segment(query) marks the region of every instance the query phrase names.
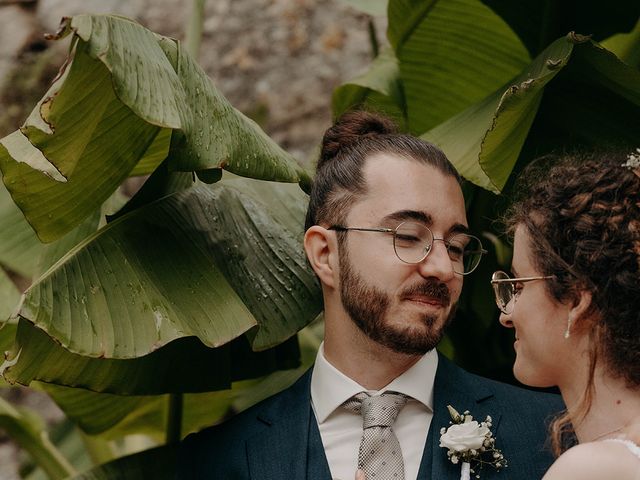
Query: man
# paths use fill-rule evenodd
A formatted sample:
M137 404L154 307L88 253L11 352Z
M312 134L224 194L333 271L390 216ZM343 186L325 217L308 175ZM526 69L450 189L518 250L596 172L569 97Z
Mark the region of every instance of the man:
M479 421L490 415L497 444L510 466L499 472L488 466L482 470L482 479L539 479L553 459L544 449L545 419L563 408L555 396L529 392L468 374L437 354L435 348L453 315L465 275L476 267L483 252L479 240L468 233L464 201L457 172L439 149L418 139L394 133L394 126L386 118L363 112L346 114L326 133L310 200L304 246L310 263L320 281L324 300L325 335L314 366L296 384L225 423L189 437L181 448L180 478L253 479L354 479L357 468L364 470L367 479L459 479L461 466L448 461L447 450L439 447L440 429L451 424L447 404L462 412L468 410Z

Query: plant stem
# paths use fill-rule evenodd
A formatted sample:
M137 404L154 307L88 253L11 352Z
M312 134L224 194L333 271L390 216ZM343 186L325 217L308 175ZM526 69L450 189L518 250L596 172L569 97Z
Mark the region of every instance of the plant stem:
M185 41L186 51L195 59L197 59L201 42L202 36L204 17L204 12L205 0L193 0L190 14L187 23L185 35Z
M373 59L377 57L379 53L379 45L376 28L372 17L369 17L368 22L368 30Z
M86 449L94 465L99 465L114 459L115 455L108 441L98 436L89 435L80 430L80 434Z
M45 430L36 428L32 422L4 399L0 398L0 428L4 429L12 440L29 453L37 465L44 470L51 479L64 479L77 473L68 461L51 442Z
M183 393L174 393L169 395L169 399L166 434L166 443L169 444L180 442L181 438L182 411L183 407Z

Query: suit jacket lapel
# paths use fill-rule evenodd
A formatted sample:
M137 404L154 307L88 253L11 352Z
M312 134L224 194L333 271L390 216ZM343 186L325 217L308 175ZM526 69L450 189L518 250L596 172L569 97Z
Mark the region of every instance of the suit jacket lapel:
M281 393L277 400L271 403L269 407L258 413L256 420L266 426L261 433L247 441L247 454L251 479L266 479L281 478L302 479L306 478L319 479L330 478L329 470L316 421L311 409L310 392L311 369L290 388Z
M498 411L492 412L487 410L490 406L491 402L484 403L493 396L492 392L482 384L474 381L475 378L439 354L439 359L434 386L434 413L428 435L418 476L419 480L428 479L438 480L443 479L456 480L460 478L460 466L452 464L448 459L446 449L439 447L440 429L449 426L451 419L446 405L451 405L461 413L468 409L476 420L483 420L487 415L491 415L493 422L492 430L495 434L499 423L500 415Z

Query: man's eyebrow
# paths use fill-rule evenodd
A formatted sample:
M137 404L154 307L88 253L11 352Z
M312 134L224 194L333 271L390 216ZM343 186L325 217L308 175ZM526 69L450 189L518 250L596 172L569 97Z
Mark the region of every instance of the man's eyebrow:
M401 222L409 220L417 221L431 227L433 221L432 216L425 212L412 210L400 210L392 213L384 217L382 221L396 221ZM470 232L469 228L463 224L455 223L448 231L448 236L453 234L466 233Z
M465 224L455 223L449 230L449 235L454 234L458 234L462 233L466 234L470 234L470 230L468 226L464 225Z
M428 226L432 224L432 217L428 214L424 212L420 211L410 210L400 210L387 215L383 219L383 221L390 221L395 220L401 222L409 220L414 220L425 224Z

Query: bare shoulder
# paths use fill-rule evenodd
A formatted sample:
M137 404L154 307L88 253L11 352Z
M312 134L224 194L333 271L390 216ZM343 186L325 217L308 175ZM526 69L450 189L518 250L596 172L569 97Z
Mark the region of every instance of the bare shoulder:
M612 478L619 480L636 480L640 472L640 459L631 453L625 445L617 442L606 442L602 441L581 444L571 448L559 457L544 476L542 480L600 480Z

